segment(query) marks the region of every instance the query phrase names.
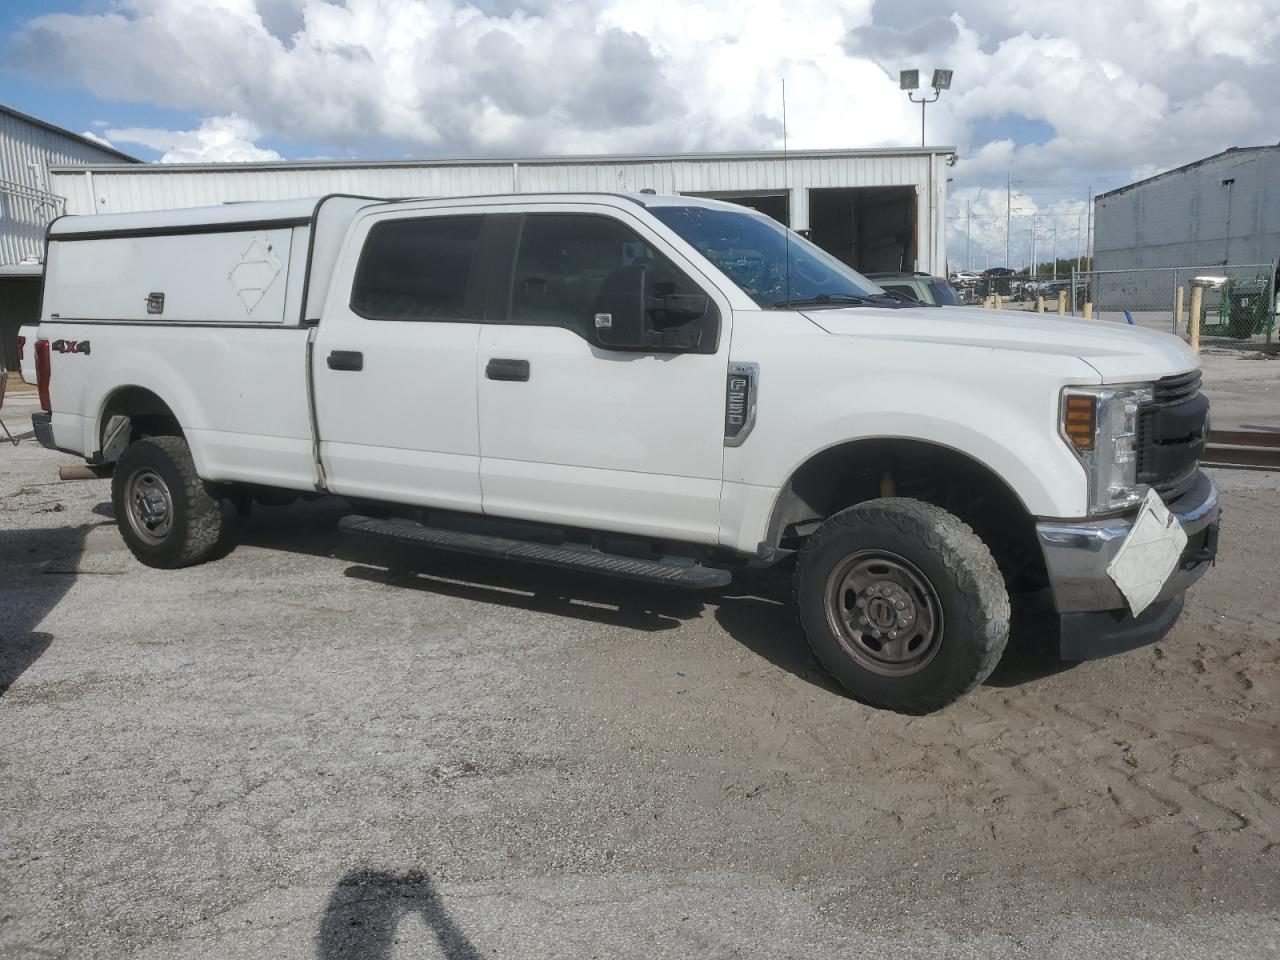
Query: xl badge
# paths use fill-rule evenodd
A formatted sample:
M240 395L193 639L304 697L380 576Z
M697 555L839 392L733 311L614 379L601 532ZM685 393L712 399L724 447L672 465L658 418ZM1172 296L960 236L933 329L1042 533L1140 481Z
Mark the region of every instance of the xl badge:
M90 341L55 340L51 345L51 350L58 353L67 354L77 354L90 355Z

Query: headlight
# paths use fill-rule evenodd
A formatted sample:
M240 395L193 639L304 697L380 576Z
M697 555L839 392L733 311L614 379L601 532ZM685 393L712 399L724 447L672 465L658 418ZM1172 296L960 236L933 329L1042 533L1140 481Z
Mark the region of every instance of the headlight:
M1091 515L1116 512L1137 505L1146 494L1147 486L1137 484L1137 430L1140 405L1153 399L1153 386L1149 384L1129 384L1103 387L1068 387L1063 392L1060 405L1060 433L1085 466L1089 480L1089 511Z

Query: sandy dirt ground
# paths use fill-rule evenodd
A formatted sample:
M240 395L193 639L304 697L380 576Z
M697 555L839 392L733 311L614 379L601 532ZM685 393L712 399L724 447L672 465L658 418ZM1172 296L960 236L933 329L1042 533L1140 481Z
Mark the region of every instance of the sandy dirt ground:
M112 525L108 482L57 483L58 456L29 440L30 397L9 398L2 417L25 442L0 448L0 956L17 958L844 957L1278 957L1280 946L1280 473L1216 469L1226 511L1219 565L1192 593L1184 619L1160 645L1072 667L1055 661L1033 617L1020 622L1012 649L990 682L944 712L916 719L867 709L841 695L806 653L782 588L768 584L701 596L340 539L333 528L344 507L331 499L233 519L228 554L210 565L170 573L139 566ZM1225 350L1204 355L1216 426L1280 425L1280 364Z

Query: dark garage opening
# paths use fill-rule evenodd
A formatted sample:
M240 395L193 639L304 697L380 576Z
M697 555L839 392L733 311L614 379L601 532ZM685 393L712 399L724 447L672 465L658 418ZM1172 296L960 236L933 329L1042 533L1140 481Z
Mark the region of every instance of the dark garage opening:
M40 275L30 276L0 276L0 365L11 371L19 370L17 347L19 326L37 323L39 318L41 282Z
M758 192L690 192L685 195L721 200L745 206L764 214L784 224L789 224L789 209L788 196L785 191L760 191Z
M810 223L810 239L825 250L861 272L913 271L916 264L916 190L911 186L865 188L816 188L809 191Z

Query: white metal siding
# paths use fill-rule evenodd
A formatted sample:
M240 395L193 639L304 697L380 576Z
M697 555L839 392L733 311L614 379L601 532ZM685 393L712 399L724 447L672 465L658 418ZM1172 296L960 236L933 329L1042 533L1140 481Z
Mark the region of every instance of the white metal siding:
M49 219L62 212L61 202L51 189L49 167L57 165L81 165L124 162L120 156L0 109L0 263L15 263L26 257L42 255L44 231Z
M1280 256L1280 147L1233 152L1097 199L1095 249L1098 269L1195 265L1268 263ZM1222 181L1233 180L1229 193ZM1228 237L1228 199L1230 210Z
M141 211L242 201L312 197L339 192L385 197L461 196L516 192L581 191L631 192L649 188L661 194L802 190L826 187L914 186L917 192L919 216L917 230L920 269L940 271L945 267L944 225L945 179L940 161L949 151L854 151L798 153L785 162L778 154L675 157L556 158L503 161L426 161L419 163L328 165L303 164L203 166L194 168L148 166L85 171L53 170L53 190L66 199L67 213L78 214ZM795 204L798 228L807 227L807 204Z

